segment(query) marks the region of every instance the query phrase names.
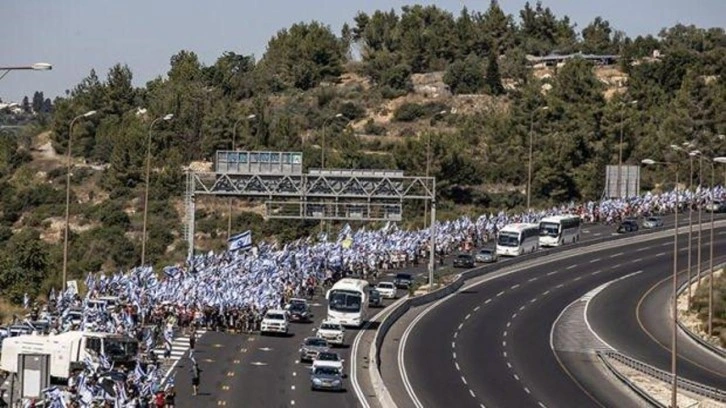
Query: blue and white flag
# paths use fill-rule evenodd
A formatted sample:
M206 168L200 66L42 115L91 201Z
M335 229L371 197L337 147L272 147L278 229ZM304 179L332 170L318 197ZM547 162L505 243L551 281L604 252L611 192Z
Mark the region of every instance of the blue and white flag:
M252 248L252 242L251 229L242 233L234 235L228 239L229 250L231 251L246 250Z

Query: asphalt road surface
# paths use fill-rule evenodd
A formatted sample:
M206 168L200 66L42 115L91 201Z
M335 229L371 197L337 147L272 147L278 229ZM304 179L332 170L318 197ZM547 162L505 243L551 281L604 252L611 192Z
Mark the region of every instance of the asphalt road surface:
M402 354L410 386L424 407L430 407L555 407L626 406L630 403L613 405L613 401L582 389L564 370L552 352L549 340L552 324L564 308L590 290L618 277L642 270L638 276L647 277L657 282L670 274L672 261L672 238L664 238L567 258L544 265L523 270L462 291L425 314L409 334ZM412 406L402 390L391 390L400 407ZM628 314L635 315L635 309L624 306L612 323L613 330L617 331L619 318ZM717 255L725 249L724 229L717 231ZM621 306L616 295L609 302ZM680 241L685 247L687 237L682 235ZM650 348L659 348L651 342Z
M348 407L358 406L358 402L347 378L343 381L347 389L344 393L311 392L309 384L309 366L299 363L298 352L300 344L305 337L314 335L314 331L326 314L325 300L318 298L313 301L314 324L291 323L291 337L262 337L257 334L235 334L208 332L198 341L195 356L202 369L200 395L192 397L189 358L182 358L173 371L178 395L177 404L180 408L208 406L281 407L299 406L304 407L318 407L325 406ZM604 236L614 235L614 225L583 225L582 240L598 239ZM346 361L346 371L349 366L350 348L336 349ZM346 342L348 346L353 342L357 330L347 329ZM426 273L424 265L406 271L418 276ZM397 271L393 271L380 279L389 281ZM666 225L672 225L672 217L664 217ZM399 296L404 296L403 292L399 290ZM378 312L372 308L371 313ZM508 281L500 285L506 286Z

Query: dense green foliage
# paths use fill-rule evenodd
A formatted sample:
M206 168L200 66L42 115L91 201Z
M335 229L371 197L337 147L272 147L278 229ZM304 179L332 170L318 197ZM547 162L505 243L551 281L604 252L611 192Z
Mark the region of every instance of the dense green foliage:
M539 3L525 6L516 16L506 15L494 0L485 12L463 10L456 16L435 6L407 6L397 11L360 12L338 35L321 22L298 23L276 32L261 59L226 51L211 66L204 65L193 51L182 50L171 57L169 71L137 89L132 84L132 68L118 63L101 79L94 70L64 97L48 104L40 93L22 109L39 112L35 130L50 127L52 144L60 155L67 150L71 119L92 109L99 113L74 123L72 152L78 163L72 173L70 274L77 277L89 271L121 269L139 263L145 161L148 145L152 156L147 257L156 264L183 259L181 204L185 167L192 161L211 160L218 149L291 149L305 152L305 167L320 167L322 138L325 134L326 166L340 168L398 168L409 174L425 174L430 151L430 173L436 177L442 215L523 206L530 135L534 141L533 201L542 205L599 198L603 190L605 165L617 163L622 133L624 163L637 164L642 158L675 159L665 154L668 145L694 139L705 154L724 154L724 142L715 136L726 132L726 36L721 28L707 29L678 25L653 36L629 38L598 16L578 33L573 22ZM42 169L30 161L28 137L0 140L0 238L6 249L1 252L0 294L12 296L59 282L61 251L56 223L64 214L65 167ZM553 52L621 53L620 69L628 85L615 91L598 77L593 63L575 58L545 76L535 76L525 57ZM256 238L274 236L283 241L314 232L317 223L265 222L257 214L243 213L233 218L233 230L252 229ZM198 211L198 229L204 249L223 247L227 220L224 205ZM441 73L453 96L414 96L416 74ZM643 186L654 186L666 179L663 170L644 170ZM416 218L423 204L407 206L407 217ZM169 113L175 115L172 121L151 122ZM663 55L655 61L648 58L657 50Z

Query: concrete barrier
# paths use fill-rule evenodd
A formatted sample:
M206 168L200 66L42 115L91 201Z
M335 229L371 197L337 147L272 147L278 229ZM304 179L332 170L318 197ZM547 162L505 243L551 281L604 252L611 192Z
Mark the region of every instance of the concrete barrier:
M712 344L704 339L699 335L695 333L685 326L679 319L677 323L680 329L690 337L690 338L703 347L722 358L726 358L726 350L723 348ZM694 276L691 281L683 283L677 290L677 295L679 298L688 287L688 285L692 284L699 276ZM721 264L717 265L709 272L711 274L717 270L726 268L726 262Z

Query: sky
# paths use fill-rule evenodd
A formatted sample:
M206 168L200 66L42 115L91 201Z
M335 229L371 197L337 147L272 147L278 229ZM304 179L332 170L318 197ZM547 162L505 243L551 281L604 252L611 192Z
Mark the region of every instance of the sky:
M194 51L205 65L211 65L225 51L255 55L258 60L263 56L267 42L276 32L297 22L316 20L328 24L338 35L344 22L351 23L358 11L395 10L406 4L433 4L457 14L464 5L471 10L486 10L490 0L400 1L396 0L138 0L0 0L0 66L27 66L39 61L53 64L52 71L13 71L0 81L0 99L19 102L27 94L30 98L35 91L42 91L46 97L63 96L94 69L103 81L110 67L117 63L127 64L134 73L134 86L143 86L147 81L167 73L171 56L183 49ZM557 16L568 15L580 30L597 16L602 16L614 27L632 37L645 34L657 34L661 28L673 26L677 23L694 24L699 27L726 27L726 0L543 0L543 5L551 8ZM518 13L527 0L499 0L500 6L518 21Z

